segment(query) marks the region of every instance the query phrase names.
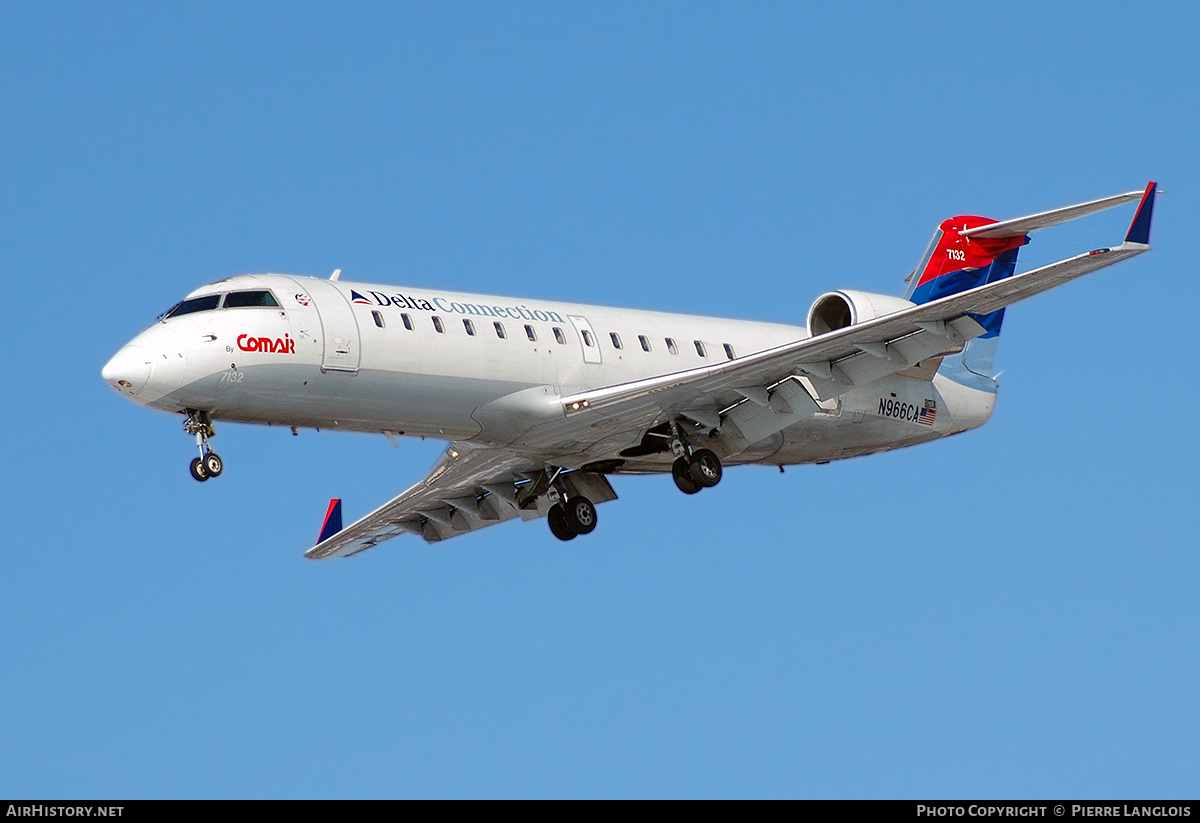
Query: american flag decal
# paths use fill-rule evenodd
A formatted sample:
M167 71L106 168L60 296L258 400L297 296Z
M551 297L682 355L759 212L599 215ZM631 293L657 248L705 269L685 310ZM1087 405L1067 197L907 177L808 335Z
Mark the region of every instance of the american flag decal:
M918 415L917 422L922 425L931 426L933 425L936 417L936 408L931 407L927 407L920 410Z

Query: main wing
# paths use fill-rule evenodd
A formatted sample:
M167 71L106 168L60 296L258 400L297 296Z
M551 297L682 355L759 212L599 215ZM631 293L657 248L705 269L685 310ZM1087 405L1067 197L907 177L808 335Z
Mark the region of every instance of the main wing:
M350 555L372 547L380 542L405 533L416 534L428 542L434 542L518 517L528 520L545 516L550 504L544 497L528 493L546 478L542 462L512 450L453 444L423 480L348 527L322 540L305 555L317 559ZM564 476L560 481L573 494L583 494L595 504L616 498L615 493L602 475L589 473Z

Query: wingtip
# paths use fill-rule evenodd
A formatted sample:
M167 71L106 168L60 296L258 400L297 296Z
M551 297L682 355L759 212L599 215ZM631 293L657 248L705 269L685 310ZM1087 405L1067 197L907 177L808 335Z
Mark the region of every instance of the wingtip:
M342 518L342 500L339 498L335 498L330 501L317 542L317 545L332 537L341 531L343 527Z
M1125 243L1134 243L1144 245L1149 245L1149 239L1155 195L1157 190L1156 182L1152 181L1147 185L1125 239Z

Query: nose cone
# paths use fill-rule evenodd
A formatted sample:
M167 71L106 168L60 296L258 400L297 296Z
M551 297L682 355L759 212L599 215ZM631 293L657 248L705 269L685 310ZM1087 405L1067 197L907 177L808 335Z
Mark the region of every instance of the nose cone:
M151 360L148 351L138 345L130 344L121 349L104 367L102 371L103 378L124 395L135 396L146 386L151 374Z

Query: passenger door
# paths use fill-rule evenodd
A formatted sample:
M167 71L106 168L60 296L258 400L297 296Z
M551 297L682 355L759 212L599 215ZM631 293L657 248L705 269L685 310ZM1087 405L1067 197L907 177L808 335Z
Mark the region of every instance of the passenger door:
M350 303L341 290L327 280L313 280L305 283L319 315L322 327L323 343L322 370L357 373L360 364L361 348L358 325Z
M594 364L600 364L602 360L599 341L586 318L575 315L567 315L580 339L584 362Z

